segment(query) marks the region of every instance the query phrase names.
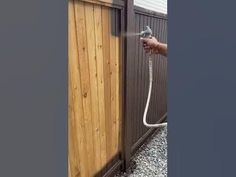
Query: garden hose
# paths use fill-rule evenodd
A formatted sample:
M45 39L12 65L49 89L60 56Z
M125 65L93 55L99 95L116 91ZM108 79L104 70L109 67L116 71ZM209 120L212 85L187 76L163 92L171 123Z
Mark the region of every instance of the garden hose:
M143 116L143 124L147 127L156 127L154 128L162 127L167 125L167 122L162 123L152 124L147 123L147 114L149 106L151 95L152 90L153 74L153 70L152 57L150 52L148 59L149 65L149 86L147 100ZM145 31L143 31L139 34L144 38L148 38L152 36L152 30L147 26Z

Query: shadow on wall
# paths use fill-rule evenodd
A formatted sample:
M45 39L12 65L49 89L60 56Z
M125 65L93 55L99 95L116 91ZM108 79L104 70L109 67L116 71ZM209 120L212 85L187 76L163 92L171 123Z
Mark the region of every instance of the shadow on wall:
M121 169L122 162L121 159L120 161L121 157L120 153L119 153L116 155L108 162L107 163L101 170L94 175L94 177L100 177L107 176L105 177L111 176L115 176L115 174L119 172Z

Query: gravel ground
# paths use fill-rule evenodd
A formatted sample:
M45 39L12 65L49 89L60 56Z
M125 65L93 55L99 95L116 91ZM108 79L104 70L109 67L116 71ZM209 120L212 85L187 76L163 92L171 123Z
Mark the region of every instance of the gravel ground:
M134 156L131 163L134 164L134 168L130 170L133 171L129 174L121 174L114 176L117 177L167 177L167 127L163 127L153 135L148 142L141 147Z

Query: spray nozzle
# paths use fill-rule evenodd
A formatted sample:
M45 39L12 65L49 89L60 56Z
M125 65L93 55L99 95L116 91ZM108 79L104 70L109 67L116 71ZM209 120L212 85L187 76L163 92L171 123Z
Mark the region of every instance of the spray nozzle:
M148 26L146 26L146 29L140 33L141 37L146 38L153 36L152 35L152 31L150 27Z

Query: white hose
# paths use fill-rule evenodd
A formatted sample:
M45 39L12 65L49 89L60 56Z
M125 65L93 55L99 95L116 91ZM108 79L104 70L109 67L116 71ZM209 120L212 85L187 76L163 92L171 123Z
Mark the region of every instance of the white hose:
M149 88L147 100L143 116L143 124L148 127L156 127L154 128L165 126L167 125L166 121L165 123L153 124L148 124L146 120L147 113L149 106L150 100L152 89L152 84L153 80L152 73L152 58L150 53L149 60Z

